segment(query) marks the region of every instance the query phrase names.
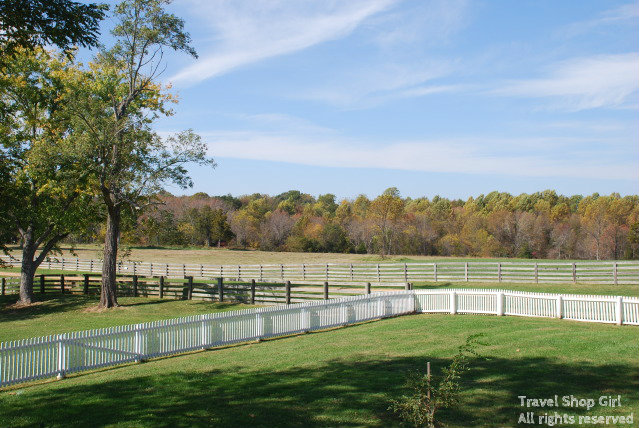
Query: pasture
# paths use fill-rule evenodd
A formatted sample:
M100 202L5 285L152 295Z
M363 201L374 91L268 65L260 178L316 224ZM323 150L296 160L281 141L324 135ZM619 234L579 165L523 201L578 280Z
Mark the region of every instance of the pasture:
M636 327L593 324L563 320L471 315L420 314L382 320L338 329L224 347L73 375L62 381L37 381L0 390L0 426L84 427L167 427L306 426L310 427L355 426L378 427L399 426L399 421L387 410L391 400L400 398L406 373L431 362L437 375L447 364L468 335L483 332L487 346L479 348L481 358L473 358L470 372L463 379L462 405L442 412L441 419L448 427L516 426L520 413L530 410L520 406L518 395L543 398L570 394L586 398L622 394L622 408L566 409L570 415L639 415L639 331ZM121 307L104 312L96 311L97 295L47 293L37 295L38 303L29 307L15 307L16 295L0 296L0 342L37 336L129 324L251 307L247 305L201 300L175 300L146 297L120 297ZM223 263L367 262L372 256L332 254L316 254L315 260L306 253L269 253L260 251L139 249L128 258L144 261L161 260L168 262ZM441 281L414 283L414 289L453 288L482 288L540 292L639 296L638 286L626 284L598 284L470 283ZM98 258L96 250L86 246L76 254L81 258Z
M639 330L635 327L623 327L557 320L473 315L414 315L361 324L351 327L211 350L72 376L64 380L16 386L0 393L0 426L74 427L95 426L105 427L310 426L365 426L374 427L399 426L386 410L390 399L399 398L406 371L423 367L430 360L436 373L449 362L457 347L472 333L484 333L487 346L479 349L483 358L473 359L471 372L465 377L461 405L442 414L442 420L450 427L515 426L521 409L517 396L542 397L573 394L582 397L621 393L623 406L619 408L570 409L569 413L576 415L592 414L621 415L639 411L639 364L636 359L639 348ZM45 316L62 319L66 330L87 328L83 317L66 317L72 310L67 306L53 310ZM39 316L21 320L14 313L10 328L21 322L37 326ZM199 313L202 307L180 301L182 313ZM155 314L138 311L135 315L138 320L154 318ZM123 312L135 307L137 300L131 300ZM89 320L95 320L100 314L86 314ZM171 306L168 301L157 306Z
M463 261L532 261L529 259L505 258L469 258L413 255L388 256L382 259L379 255L363 254L289 252L218 248L190 247L130 247L122 246L120 255L120 259L147 262L160 261L164 263L209 264L234 264L249 265L253 264L345 263L376 262ZM80 244L74 247L64 246L59 257L87 259L102 259L102 245ZM573 260L562 260L548 259L544 263L561 262L569 262ZM16 256L21 256L17 247L13 247L10 252Z

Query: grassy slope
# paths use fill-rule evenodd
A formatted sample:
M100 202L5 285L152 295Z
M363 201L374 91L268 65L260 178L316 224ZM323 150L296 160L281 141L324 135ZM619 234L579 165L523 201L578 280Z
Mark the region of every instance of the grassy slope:
M63 381L17 387L0 393L0 426L86 427L248 427L398 426L386 410L389 400L400 396L404 373L409 369L422 368L430 360L436 373L447 363L468 334L483 331L489 346L480 351L489 359L473 361L471 372L466 376L462 405L441 415L449 427L515 426L520 411L518 395L540 398L573 394L579 397L622 394L623 407L612 409L597 407L590 414L619 415L639 411L639 364L636 359L639 349L639 329L558 320L470 315L416 315L374 322L347 328L197 353L74 376ZM561 413L586 414L585 410L559 409Z

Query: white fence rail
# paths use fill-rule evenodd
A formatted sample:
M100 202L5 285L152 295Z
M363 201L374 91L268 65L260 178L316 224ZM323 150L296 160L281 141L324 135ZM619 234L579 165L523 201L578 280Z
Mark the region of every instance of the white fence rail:
M342 298L323 302L311 302L282 306L210 314L139 324L85 331L0 343L0 387L36 379L57 376L61 378L70 373L235 343L353 324L369 320L413 313L470 313L564 318L581 321L639 325L639 298L611 296L587 296L516 292L500 290L456 290L400 291Z
M430 282L493 282L516 283L526 282L539 283L639 284L639 261L586 261L570 263L545 261L541 262L486 262L480 261L456 262L382 263L330 264L228 265L182 264L146 262L122 261L117 264L117 274L126 274L152 276L209 278L220 277L233 280L280 281L295 281L299 283L344 282L375 283ZM68 271L101 272L102 261L58 258L52 257L42 263L41 268ZM0 256L0 260L18 266L21 259L8 256Z

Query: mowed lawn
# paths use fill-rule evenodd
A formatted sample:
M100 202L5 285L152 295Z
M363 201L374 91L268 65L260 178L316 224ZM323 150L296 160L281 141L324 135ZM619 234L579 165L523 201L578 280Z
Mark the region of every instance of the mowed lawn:
M462 405L442 413L442 421L450 427L479 427L516 426L520 412L528 410L519 406L519 395L540 398L569 395L585 398L622 394L622 408L558 409L574 415L639 415L639 331L637 327L594 324L551 319L442 314L405 316L338 329L205 351L74 375L64 380L18 385L0 392L0 426L19 427L390 427L400 424L387 410L390 400L401 396L404 377L407 371L424 367L429 360L438 374L470 333L484 333L487 346L478 348L484 358L473 359L471 371L464 377ZM1 330L4 337L11 337L22 322L37 328L56 319L68 330L96 326L110 316L137 322L174 311L195 313L216 308L191 302L160 302L133 298L130 306L104 314L78 312L80 307L66 306L44 314L3 319Z
M253 306L230 302L221 303L208 301L156 299L140 297L118 297L121 307L97 312L98 296L92 295L47 293L44 295L36 294L37 303L28 307L14 307L18 295L0 296L0 342L68 332L131 324L216 312L249 308Z

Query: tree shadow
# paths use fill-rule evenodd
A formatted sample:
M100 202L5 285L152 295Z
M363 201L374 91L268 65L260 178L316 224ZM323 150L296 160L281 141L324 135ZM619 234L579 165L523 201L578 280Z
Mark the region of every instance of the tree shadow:
M405 392L402 387L407 370L425 367L430 360L436 374L451 360L425 357L387 358L383 357L354 360L331 360L322 364L276 370L255 370L248 367L228 367L197 372L174 371L118 380L117 369L110 372L110 380L91 380L90 384L70 384L58 383L47 387L25 388L20 396L5 391L0 406L0 425L22 427L146 426L155 427L346 427L364 426L377 427L399 426L399 422L387 411L390 399L397 399ZM521 407L517 396L522 395L539 398L568 395L596 398L604 394L620 395L636 409L639 387L637 367L621 364L565 363L558 359L540 358L522 358L512 359L494 358L489 360L476 359L471 362L471 370L464 378L462 405L441 413L441 419L449 427L477 427L516 426L519 413L530 410ZM585 409L568 409L572 415L585 414ZM627 405L622 412L630 414L631 408Z
M35 301L33 305L19 307L15 305L18 300L18 295L10 295L0 296L0 322L7 321L14 321L28 319L55 313L61 313L81 309L93 303L97 303L96 297L91 295L65 294L50 292L43 294L35 292Z

